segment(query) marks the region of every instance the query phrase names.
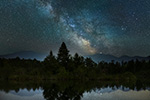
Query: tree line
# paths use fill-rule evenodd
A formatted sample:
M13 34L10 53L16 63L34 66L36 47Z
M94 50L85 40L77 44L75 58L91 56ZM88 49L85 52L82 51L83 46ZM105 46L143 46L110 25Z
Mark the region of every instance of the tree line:
M113 61L108 63L103 61L96 63L90 58L85 58L76 53L73 57L69 54L69 50L67 48L66 44L63 42L60 47L58 53L57 57L53 55L53 51L50 51L49 55L43 60L45 61L39 61L35 59L31 60L32 59L21 59L18 57L11 59L0 58L0 79L3 80L50 80L54 79L53 80L57 79L62 80L74 79L87 80L91 79L96 80L117 80L115 81L122 80L133 81L133 82L139 79L143 81L150 78L149 76L150 72L150 61L144 61L146 60L141 61L137 60L133 60L126 62L122 61L121 63Z

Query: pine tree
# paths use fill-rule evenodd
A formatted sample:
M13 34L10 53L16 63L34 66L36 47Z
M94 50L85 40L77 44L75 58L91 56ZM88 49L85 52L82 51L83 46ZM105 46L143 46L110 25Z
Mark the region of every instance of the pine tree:
M69 54L69 50L67 48L65 43L63 42L61 45L60 49L59 47L58 56L57 58L58 62L62 65L60 66L64 66L66 69L67 71L68 67L67 69L70 55Z
M81 65L84 64L84 57L80 56L76 53L75 54L73 59L74 61L74 65L75 63L76 67Z
M97 66L96 65L96 63L90 58L86 58L85 61L85 65L90 68Z
M55 57L52 52L51 50L50 53L44 60L44 64L47 71L50 71L54 74L58 73L57 72L58 67L56 58Z
M45 62L49 62L53 60L54 59L56 58L54 57L52 51L50 51L50 53L44 60Z

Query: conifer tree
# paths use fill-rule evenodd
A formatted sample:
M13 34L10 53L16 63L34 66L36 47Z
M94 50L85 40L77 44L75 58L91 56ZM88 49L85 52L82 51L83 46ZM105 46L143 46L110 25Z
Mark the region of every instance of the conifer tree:
M58 56L57 58L58 62L62 65L60 66L64 66L66 69L67 71L68 67L67 69L70 55L69 54L69 50L67 48L65 43L63 42L61 45L60 49L59 47Z

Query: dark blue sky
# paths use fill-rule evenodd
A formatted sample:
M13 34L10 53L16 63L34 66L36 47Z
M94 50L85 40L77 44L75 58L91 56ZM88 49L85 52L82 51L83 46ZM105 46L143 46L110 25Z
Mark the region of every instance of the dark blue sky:
M99 53L110 54L117 56L127 55L132 56L146 56L150 55L150 0L0 0L0 54L6 54L21 51L34 51L43 53L47 53L52 49L56 54L60 45L63 41L67 43L68 48L72 53L77 52L83 55L87 55Z

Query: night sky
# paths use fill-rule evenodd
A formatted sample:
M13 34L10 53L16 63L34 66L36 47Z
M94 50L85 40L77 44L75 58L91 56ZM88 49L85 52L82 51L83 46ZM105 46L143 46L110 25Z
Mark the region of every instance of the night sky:
M12 53L20 51L33 51L41 53L48 53L51 49L55 53L57 53L58 49L63 41L65 42L67 46L71 53L77 52L82 55L102 54L110 54L116 56L128 55L129 56L146 56L150 55L150 0L0 0L0 55Z

